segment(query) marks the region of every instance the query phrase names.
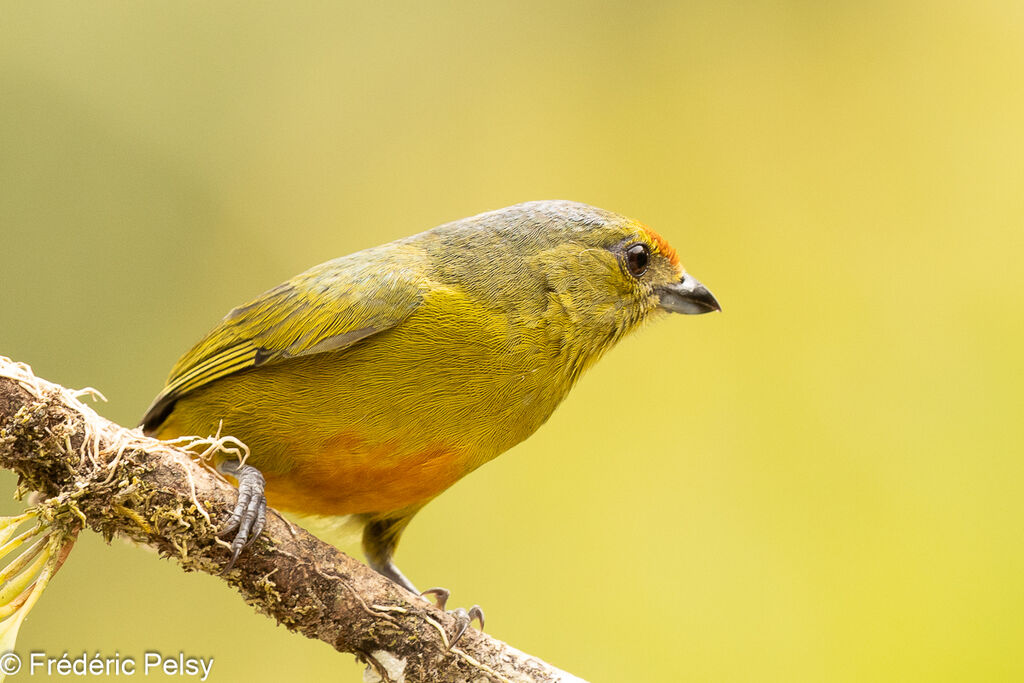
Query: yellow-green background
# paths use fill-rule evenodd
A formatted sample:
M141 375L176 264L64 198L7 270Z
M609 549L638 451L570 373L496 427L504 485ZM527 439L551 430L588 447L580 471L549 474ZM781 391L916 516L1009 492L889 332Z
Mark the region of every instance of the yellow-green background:
M536 436L456 485L414 521L398 554L399 564L419 585L450 585L456 603L485 605L490 633L593 681L1008 681L1024 679L1024 457L1021 428L1024 335L1024 5L1018 2L822 2L35 3L4 0L0 10L0 353L30 363L41 376L75 387L94 384L111 399L101 412L126 424L137 420L176 358L232 306L313 264L471 214L529 199L573 198L635 216L661 231L723 303L725 314L661 320L608 354ZM361 680L352 658L274 626L213 577L190 575L144 551L87 534L22 630L19 649L134 655L153 649L216 657L213 681Z

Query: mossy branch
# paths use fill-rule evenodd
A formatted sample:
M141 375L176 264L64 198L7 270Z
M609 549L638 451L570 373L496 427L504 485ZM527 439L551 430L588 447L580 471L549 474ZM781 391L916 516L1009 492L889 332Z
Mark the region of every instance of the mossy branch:
M220 476L198 463L191 453L107 421L77 399L82 394L37 378L26 365L0 357L0 466L18 472L22 489L41 492L40 517L70 537L84 526L109 538L119 534L177 560L185 571L202 571L219 577L230 555L216 534L236 499L236 490ZM577 681L581 680L471 628L453 648L448 644L455 627L454 618L277 515L270 514L263 535L245 551L234 569L222 578L237 589L249 604L297 633L326 642L339 651L354 654L368 665L368 680L421 682L450 681Z

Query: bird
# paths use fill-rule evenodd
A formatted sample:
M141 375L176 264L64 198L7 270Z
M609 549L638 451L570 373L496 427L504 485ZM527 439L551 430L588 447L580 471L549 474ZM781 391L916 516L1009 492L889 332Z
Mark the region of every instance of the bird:
M362 545L369 567L408 590L419 592L393 562L398 543L414 514L459 479L529 437L548 419L583 373L623 337L663 313L699 314L722 310L712 292L683 269L677 252L656 231L633 219L583 203L551 200L526 202L437 226L427 231L319 264L230 311L212 330L179 359L140 423L145 433L160 439L227 433L247 444L250 454L244 463L226 459L217 467L238 481L239 498L223 531L234 534L230 569L244 548L263 528L267 506L295 514L350 518L362 526ZM448 591L439 588L432 591L443 610ZM476 605L469 616L484 621Z

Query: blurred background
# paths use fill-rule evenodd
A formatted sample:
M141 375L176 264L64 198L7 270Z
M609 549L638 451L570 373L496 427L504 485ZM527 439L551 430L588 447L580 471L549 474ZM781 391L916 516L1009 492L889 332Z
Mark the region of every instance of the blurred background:
M1007 681L1024 679L1024 463L1021 426L1024 334L1024 5L1017 2L858 2L2 3L0 49L0 353L31 364L39 375L72 387L97 386L110 399L102 414L135 425L175 360L232 307L316 263L475 213L530 199L573 198L639 218L666 236L723 304L724 314L660 320L609 353L534 437L462 481L419 514L404 539L397 562L419 586L449 585L455 604L485 606L490 633L592 681ZM87 533L22 630L18 650L141 656L148 649L216 658L211 681L361 680L355 660L274 625L213 576L188 575L146 551Z

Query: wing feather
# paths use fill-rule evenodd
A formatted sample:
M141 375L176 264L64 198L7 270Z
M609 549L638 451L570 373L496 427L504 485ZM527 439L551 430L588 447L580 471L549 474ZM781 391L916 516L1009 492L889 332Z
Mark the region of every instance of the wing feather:
M231 311L218 325L176 363L164 388L148 409L141 423L147 432L154 430L172 410L174 402L191 391L244 369L304 356L342 351L356 343L398 325L418 307L422 300L423 279L415 266L415 254L408 252L391 253L378 248L322 264L266 292L252 301Z

